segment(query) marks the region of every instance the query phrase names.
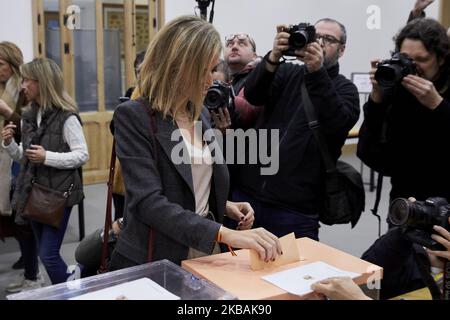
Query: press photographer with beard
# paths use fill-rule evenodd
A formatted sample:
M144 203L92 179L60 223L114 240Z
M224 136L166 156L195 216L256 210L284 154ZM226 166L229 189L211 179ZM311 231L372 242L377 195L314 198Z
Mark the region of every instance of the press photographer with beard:
M309 237L317 240L319 227L318 212L322 199L325 177L325 169L323 165L321 155L304 111L302 97L300 90L303 81L314 105L333 161L338 158L348 133L359 118L359 97L356 87L347 79L339 73L339 60L345 52L347 35L345 27L334 19L322 19L315 24L316 34L313 41L294 53L298 61L305 62L302 66L289 63L282 63L280 59L289 47L288 25L278 25L272 51L265 56L263 60L248 76L245 86L245 96L249 103L259 106L264 105L264 111L260 116L260 129L278 129L281 142L279 149L280 164L278 172L271 176L260 176L261 164L253 165L248 164L239 166L239 180L232 196L235 200L250 202L255 210L255 226L263 226L278 236L282 236L294 231L297 237ZM273 148L272 152L279 152Z

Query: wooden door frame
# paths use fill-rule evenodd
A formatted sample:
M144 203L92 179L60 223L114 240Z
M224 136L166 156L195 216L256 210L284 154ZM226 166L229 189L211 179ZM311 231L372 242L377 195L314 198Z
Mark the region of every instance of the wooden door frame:
M43 0L33 0L32 3L32 13L33 35L33 47L34 57L41 58L46 56L46 52L45 47L46 49L45 38L45 32L44 5Z
M450 1L448 0L441 0L440 5L440 22L447 28L449 28L450 26Z
M112 137L109 131L109 123L112 118L113 111L106 110L105 101L104 52L104 41L103 6L108 1L95 0L96 28L96 44L98 108L95 112L86 112L80 113L81 118L85 124L83 128L85 135L90 147L91 159L83 170L84 184L99 183L107 181L109 170L109 161L112 142ZM64 82L68 92L75 98L75 73L73 39L73 32L65 27L65 16L67 8L74 0L59 0L60 41L61 59L61 65L64 78ZM125 70L127 87L134 85L135 81L134 66L134 61L136 53L136 8L142 5L136 5L135 0L124 0L124 3L119 5L124 11ZM45 57L46 53L45 32L46 27L44 17L44 0L32 0L34 50L34 57ZM149 36L151 41L164 23L165 0L148 0L149 29Z

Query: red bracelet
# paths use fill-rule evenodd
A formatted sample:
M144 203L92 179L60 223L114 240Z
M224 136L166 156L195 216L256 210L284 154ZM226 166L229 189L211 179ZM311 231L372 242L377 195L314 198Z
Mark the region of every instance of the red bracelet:
M222 238L220 230L220 228L216 236L216 242L221 243L222 243ZM228 249L232 255L233 256L237 256L237 255L230 245L228 244L226 244L228 248Z

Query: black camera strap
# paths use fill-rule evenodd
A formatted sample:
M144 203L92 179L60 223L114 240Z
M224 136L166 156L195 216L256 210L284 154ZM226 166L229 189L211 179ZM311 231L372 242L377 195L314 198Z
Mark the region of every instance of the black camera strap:
M327 173L331 173L336 171L336 166L331 157L324 137L320 129L320 124L317 116L312 102L309 96L304 79L301 85L301 90L304 108L306 116L308 120L308 124L318 145L322 158L324 162Z
M440 289L433 277L430 273L430 266L427 253L423 251L423 248L418 245L413 245L413 249L416 263L420 273L422 279L429 290L433 300L441 300L441 293Z
M443 286L442 299L445 300L450 300L450 262L449 260L445 260L444 267L443 282Z

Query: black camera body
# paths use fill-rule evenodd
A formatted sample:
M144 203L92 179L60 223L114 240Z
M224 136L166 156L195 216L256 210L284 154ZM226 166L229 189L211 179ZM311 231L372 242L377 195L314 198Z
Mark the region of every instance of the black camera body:
M409 240L433 250L443 251L447 250L442 245L431 238L431 235L436 233L433 228L434 225L438 225L450 231L450 227L448 219L450 216L450 205L445 198L433 197L423 201L418 201L412 202L403 198L397 198L390 204L389 211L389 219L393 225L401 227Z
M122 103L126 102L130 100L130 98L125 96L120 97L118 98L120 102L121 103Z
M297 25L291 25L285 32L290 33L289 42L289 49L282 53L286 56L295 56L295 50L300 50L307 46L306 45L315 41L316 39L316 30L314 26L308 23L300 23Z
M235 96L234 91L232 86L218 80L214 80L212 86L208 90L204 100L204 106L210 111L215 111L219 108L227 108L230 110L234 110L234 100Z
M375 74L375 78L379 84L382 89L390 89L395 87L400 84L404 77L411 74L416 76L417 72L415 61L406 54L397 52L393 54L391 59L385 60L381 62L377 65L377 69Z

